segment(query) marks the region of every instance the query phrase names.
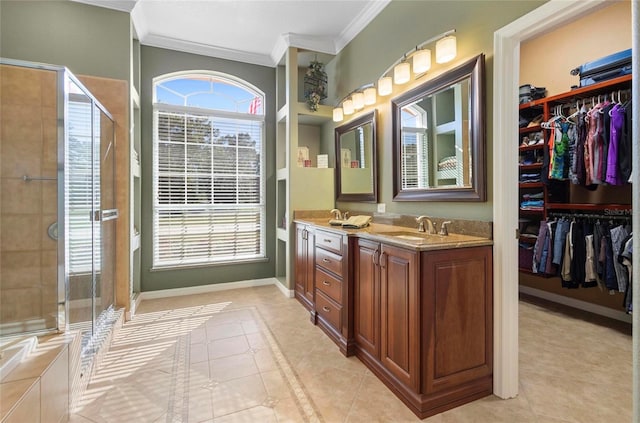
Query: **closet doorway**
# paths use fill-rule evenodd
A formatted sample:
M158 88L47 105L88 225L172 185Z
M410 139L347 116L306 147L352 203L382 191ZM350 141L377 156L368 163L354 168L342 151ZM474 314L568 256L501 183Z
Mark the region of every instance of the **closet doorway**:
M518 100L520 53L520 43L536 37L605 6L605 1L559 1L553 0L496 32L494 36L495 61L494 66L493 177L494 221L502 223L494 227L495 330L494 394L504 398L515 397L518 392L518 253L517 245L518 211L513 205L514 198L519 198L518 187L518 149L513 136L518 133L518 109L514 106ZM632 197L635 203L633 214L634 225L638 228L638 175L636 171L633 178ZM633 400L636 421L638 417L638 386L635 378ZM637 50L638 42L638 24L632 22L632 44ZM635 2L632 15L637 15L639 6ZM637 316L634 316L634 329L638 328ZM633 163L638 163L637 150L633 158ZM634 375L638 375L638 369L634 363ZM637 272L632 281L637 286ZM632 342L638 346L637 335ZM637 89L633 100L637 103Z

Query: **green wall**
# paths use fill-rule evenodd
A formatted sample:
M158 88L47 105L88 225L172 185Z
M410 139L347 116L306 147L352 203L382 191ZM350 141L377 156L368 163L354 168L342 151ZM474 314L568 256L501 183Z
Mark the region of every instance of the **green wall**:
M391 96L379 98L375 106L378 110L378 127L379 203L385 203L387 213L416 215L424 214L436 217L448 217L491 221L492 217L492 128L493 56L493 32L541 5L546 1L392 1L373 21L326 66L329 77L329 97L324 104L333 104L357 87L376 81L386 69L405 53L424 41L450 29L456 29L458 55L453 61L442 65L436 64L432 57L432 67L426 76L400 87L395 87ZM392 138L391 99L416 86L465 62L480 53L486 54L486 116L487 183L488 201L483 203L439 202L393 202L392 169ZM376 204L339 202L340 209L376 212ZM323 142L327 151L333 151L333 138L331 129L325 128ZM435 52L435 43L429 46ZM371 109L365 107L363 114Z
M130 47L131 41L130 18L128 13L67 1L9 1L1 0L0 5L0 57L66 66L74 73L125 80L130 81Z
M141 96L142 146L140 154L142 171L142 215L141 242L142 262L141 291L147 291L273 277L275 273L275 152L275 68L260 66L153 47L142 46L140 55L141 59ZM252 84L265 93L266 101L266 137L265 141L266 161L265 173L266 183L267 224L266 239L266 254L269 260L265 262L236 265L223 265L177 270L151 271L152 263L152 136L153 128L152 83L153 78L165 74L185 70L211 70L233 75Z

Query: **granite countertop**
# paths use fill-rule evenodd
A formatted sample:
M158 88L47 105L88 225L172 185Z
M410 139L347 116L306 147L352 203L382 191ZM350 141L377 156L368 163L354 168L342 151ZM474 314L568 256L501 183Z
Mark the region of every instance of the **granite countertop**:
M447 236L439 235L434 235L418 232L416 228L410 228L401 226L377 223L371 223L368 227L360 229L346 229L339 226L333 226L329 224L329 218L297 218L293 220L297 223L308 224L333 232L353 237L357 237L385 243L419 251L423 251L438 250L493 245L492 239L484 237L451 233Z

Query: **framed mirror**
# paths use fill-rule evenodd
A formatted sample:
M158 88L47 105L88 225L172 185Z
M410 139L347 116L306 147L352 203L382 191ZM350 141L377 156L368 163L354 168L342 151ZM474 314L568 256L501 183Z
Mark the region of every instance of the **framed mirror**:
M335 129L336 161L336 196L338 201L346 201L377 202L378 197L376 143L376 131L377 109L336 128Z
M486 201L485 120L485 92L484 53L466 63L416 87L392 101L393 137L393 173L394 201Z

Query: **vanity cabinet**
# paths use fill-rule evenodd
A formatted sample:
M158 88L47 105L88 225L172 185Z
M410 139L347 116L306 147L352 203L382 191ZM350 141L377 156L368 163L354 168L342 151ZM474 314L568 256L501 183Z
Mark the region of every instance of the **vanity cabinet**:
M315 261L315 229L309 225L295 224L296 235L295 258L295 296L311 314L312 321L315 321L315 292L314 283Z
M417 389L419 382L418 363L419 315L418 252L360 239L358 243L357 261L354 270L354 331L356 350L369 359L379 362L392 378L405 385Z
M421 418L426 417L491 393L492 389L492 270L491 247L475 247L433 251L417 251L364 239L357 239L353 262L354 292L353 329L356 355Z
M348 274L347 257L347 237L336 233L321 230L317 230L315 240L315 281L316 315L317 323L324 331L340 348L343 353L347 354L347 342L348 320L345 316L346 308L343 301L348 295L345 281Z

